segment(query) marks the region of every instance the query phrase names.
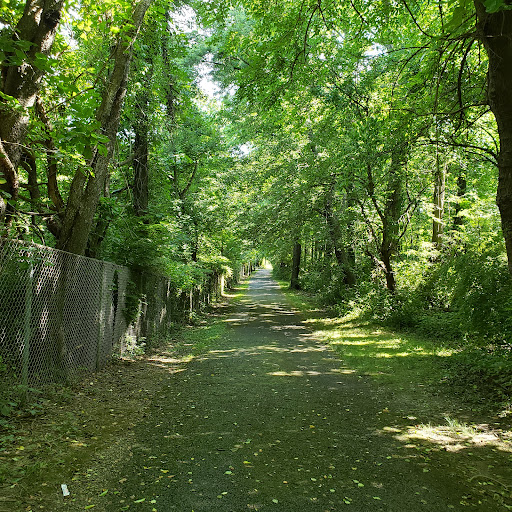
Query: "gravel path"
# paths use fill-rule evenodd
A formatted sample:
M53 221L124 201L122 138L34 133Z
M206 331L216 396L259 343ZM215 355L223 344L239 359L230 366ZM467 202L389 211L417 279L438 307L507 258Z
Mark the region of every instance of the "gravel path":
M132 454L114 474L122 490L115 498L116 510L171 512L271 510L278 512L319 512L340 510L410 512L420 511L477 510L488 512L506 510L486 494L475 488L476 482L465 483L464 455L432 450L427 446L400 439L396 432L412 422L406 415L392 413L393 392L385 387L377 387L370 377L358 376L315 338L292 309L266 269L254 273L246 297L227 314L228 336L211 351L188 365L179 373L170 373L144 419L136 428Z

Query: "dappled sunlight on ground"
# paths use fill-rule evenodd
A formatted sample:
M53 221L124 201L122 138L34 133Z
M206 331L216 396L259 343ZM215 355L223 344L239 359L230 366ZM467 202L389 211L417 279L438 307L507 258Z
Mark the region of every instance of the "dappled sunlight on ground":
M187 368L183 366L180 366L192 361L193 357L189 357L177 360L172 358L164 358L156 357L148 360L148 364L152 366L164 369L172 374L186 372Z
M300 325L278 325L271 327L271 330L280 330L284 331L289 330L298 330L302 331L305 329Z
M179 364L190 361L192 358L192 356L189 356L182 358L167 356L163 355L154 356L149 358L148 359L149 362L155 362L165 364Z
M468 425L447 417L445 425L420 424L403 428L385 427L380 431L384 434L389 434L402 443L407 444L420 442L424 444L429 443L448 452L459 452L463 450L471 450L475 448L488 447L512 454L512 432L504 431L488 424L480 424Z
M344 374L350 374L355 373L355 370L349 369L340 369L337 368L321 372L313 370L298 370L286 372L287 371L280 371L270 372L266 375L274 376L297 377L317 376L321 375Z
M224 291L224 294L223 292L222 297L224 297L228 299L232 299L236 297L238 295L235 293L231 293L231 294Z
M369 347L365 352L366 357L384 358L413 356L440 357L449 357L457 351L452 348L431 346L428 350L423 346L412 346L409 336L405 339L388 332L368 328L365 324L359 324L340 318L327 318L320 320L316 319L304 321L306 325L310 324L315 329L314 335L329 342L333 348L340 347L344 350L351 347ZM403 350L406 344L408 350Z
M294 371L287 372L283 371L279 371L271 372L267 373L267 375L274 376L297 377L311 376L315 376L325 374L325 372L321 372L313 371L314 370L306 371L296 370Z
M229 349L223 350L217 349L208 351L208 353L203 356L203 359L214 357L231 357L238 356L242 357L253 356L259 356L265 353L269 353L273 352L278 353L302 353L323 352L328 348L323 345L302 345L300 344L287 347L285 346L274 344L270 344L268 345L261 345L252 347L249 349L244 348L236 349Z

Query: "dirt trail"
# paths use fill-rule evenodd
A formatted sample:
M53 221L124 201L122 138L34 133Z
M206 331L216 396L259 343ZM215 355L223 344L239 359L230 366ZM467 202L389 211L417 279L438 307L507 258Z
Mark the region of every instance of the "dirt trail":
M413 422L399 406L393 413L393 393L389 388L376 386L372 378L357 375L316 339L291 309L267 270L260 270L252 278L247 296L225 316L229 335L212 350L177 373L169 372L143 421L134 429L131 453L110 470L110 477L117 487L116 495L111 486L106 511L130 510L166 512L272 510L279 512L318 512L341 510L407 512L423 511L474 510L489 512L506 510L475 480L465 482L465 454L431 450L428 446L400 439L396 432ZM482 472L487 472L486 453L481 452Z

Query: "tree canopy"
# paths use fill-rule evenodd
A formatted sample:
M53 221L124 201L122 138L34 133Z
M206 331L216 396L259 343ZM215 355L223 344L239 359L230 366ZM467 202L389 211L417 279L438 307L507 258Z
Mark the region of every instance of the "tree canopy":
M183 284L211 268L236 269L243 261L265 257L295 286L321 293L327 303L342 311L355 305L400 323L417 322L434 331L432 317L442 314L455 337L478 331L502 343L512 331L507 313L512 305L510 275L512 268L512 120L509 87L512 77L512 9L504 0L440 0L436 2L397 0L334 2L295 0L269 3L256 0L169 3L162 0L100 1L27 0L26 4L5 1L0 8L0 55L2 75L0 90L0 214L4 236L33 240L65 250L165 274ZM200 88L205 78L219 90L214 97Z

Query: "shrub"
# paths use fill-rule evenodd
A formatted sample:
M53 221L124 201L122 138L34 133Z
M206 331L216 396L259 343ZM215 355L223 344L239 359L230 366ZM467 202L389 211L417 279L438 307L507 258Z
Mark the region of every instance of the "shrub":
M489 400L496 405L510 407L512 394L512 352L510 346L502 346L487 348L469 348L452 356L446 369L445 382L455 387L462 394L471 396L478 392L478 396L485 397L480 400L486 400L486 408Z

